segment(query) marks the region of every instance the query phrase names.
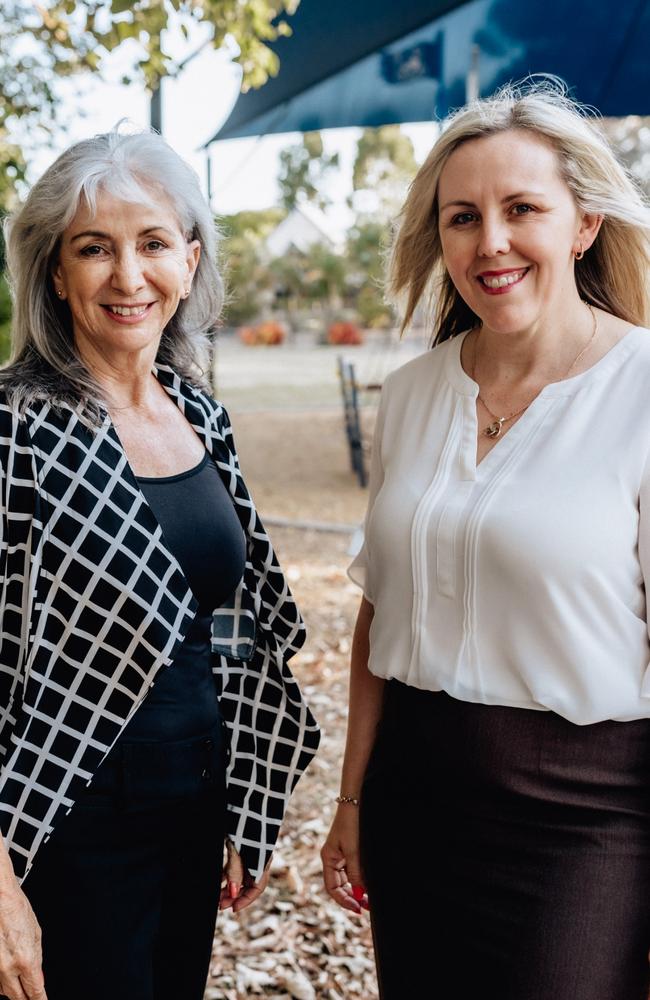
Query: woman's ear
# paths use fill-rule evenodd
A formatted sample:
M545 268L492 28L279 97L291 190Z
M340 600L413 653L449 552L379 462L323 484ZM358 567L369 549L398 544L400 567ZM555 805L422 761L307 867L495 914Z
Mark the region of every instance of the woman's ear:
M58 298L62 300L66 298L65 288L63 279L61 266L58 260L55 265L52 267L51 274L55 292Z
M585 251L589 249L593 244L597 236L603 221L603 216L594 214L586 214L582 216L581 224L576 237L576 243Z
M188 270L188 276L190 285L195 273L199 262L201 251L201 245L200 240L196 239L187 244L187 254L186 258Z

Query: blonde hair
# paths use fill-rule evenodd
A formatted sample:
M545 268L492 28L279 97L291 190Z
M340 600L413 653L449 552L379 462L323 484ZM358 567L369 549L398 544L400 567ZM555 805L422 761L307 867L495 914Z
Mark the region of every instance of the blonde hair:
M565 85L555 77L507 85L489 98L475 100L446 119L440 136L413 181L400 216L389 263L388 282L389 294L404 306L403 331L408 326L419 303L426 302L433 319L434 345L480 323L480 319L460 297L445 268L438 228L438 187L441 171L452 153L464 142L514 129L527 130L551 143L557 154L561 174L572 193L579 211L603 216L603 222L594 244L576 264L575 275L578 291L582 299L635 325L646 325L650 318L648 283L650 275L650 209L593 120L595 113L569 99Z

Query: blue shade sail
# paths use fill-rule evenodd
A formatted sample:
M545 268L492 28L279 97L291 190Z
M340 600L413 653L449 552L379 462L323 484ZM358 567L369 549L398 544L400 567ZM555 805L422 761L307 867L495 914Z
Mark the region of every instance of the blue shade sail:
M209 142L216 140L272 133L432 120L463 104L474 51L477 55L478 92L485 96L504 83L538 73L553 73L565 80L578 100L596 107L604 115L650 114L650 0L474 0L464 3L435 0L333 0L303 0L290 21L294 34L273 44L281 63L279 75L260 89L240 96L226 122Z

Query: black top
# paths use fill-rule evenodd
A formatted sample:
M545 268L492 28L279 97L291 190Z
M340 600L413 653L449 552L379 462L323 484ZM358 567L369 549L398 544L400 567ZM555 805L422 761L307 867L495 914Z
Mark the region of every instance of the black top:
M196 467L178 475L158 478L137 477L141 489L162 530L166 546L176 558L199 605L195 618L171 665L159 672L152 688L122 734L124 740L153 742L185 739L208 732L220 715L212 668L210 637L212 611L230 598L243 575L246 553L245 537L228 491L208 451Z

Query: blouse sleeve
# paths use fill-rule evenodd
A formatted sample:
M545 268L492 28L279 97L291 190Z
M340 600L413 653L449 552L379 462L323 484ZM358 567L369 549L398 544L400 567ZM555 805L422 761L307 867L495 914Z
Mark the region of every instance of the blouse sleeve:
M370 543L368 529L373 506L384 479L384 470L382 458L382 446L386 400L386 394L388 379L386 379L383 386L371 446L371 460L368 490L368 502L363 525L363 545L347 570L349 578L362 589L364 596L369 602L374 604L373 592L369 569L369 547Z
M650 614L648 608L650 604L650 464L647 463L641 485L639 499L639 536L638 545L639 559L646 595L646 624L650 638ZM648 694L650 694L650 670L646 675L644 687L648 686Z

